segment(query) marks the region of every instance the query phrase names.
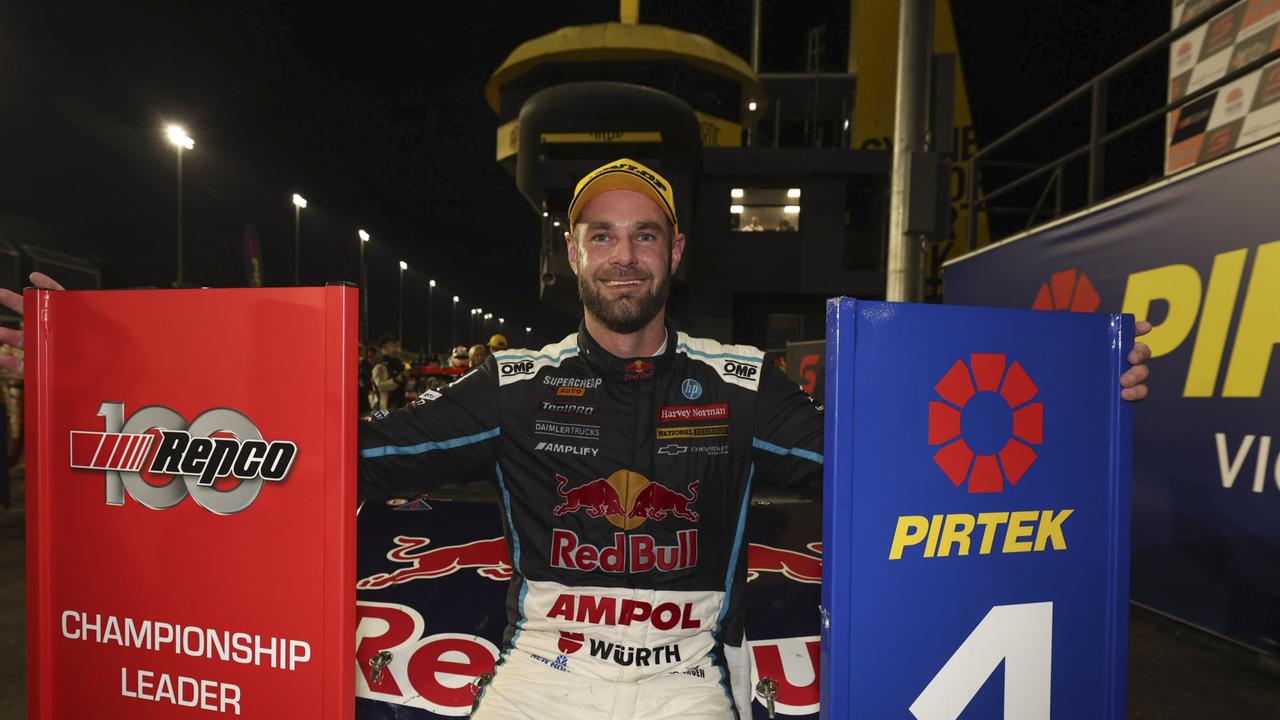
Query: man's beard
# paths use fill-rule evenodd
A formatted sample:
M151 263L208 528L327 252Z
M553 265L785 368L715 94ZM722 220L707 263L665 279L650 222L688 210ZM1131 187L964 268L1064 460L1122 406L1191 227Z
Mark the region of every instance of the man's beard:
M582 273L578 273L578 289L587 311L600 321L610 331L621 334L628 334L636 332L648 325L664 307L670 290L671 275L668 271L662 278L653 277L651 289L636 296L620 297L610 300L606 299L593 282ZM600 281L642 279L632 275L601 277Z

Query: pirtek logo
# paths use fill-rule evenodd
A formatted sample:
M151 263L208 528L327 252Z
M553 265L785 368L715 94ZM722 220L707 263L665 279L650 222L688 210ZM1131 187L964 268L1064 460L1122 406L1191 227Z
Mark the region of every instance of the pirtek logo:
M688 488L689 494L685 495L650 481L639 473L623 469L614 472L608 479L600 478L567 490L568 478L557 473L557 491L565 500L552 511L558 516L584 509L590 518L605 517L609 522L624 530L636 529L647 520L663 521L669 512L682 519L697 522L700 516L691 508L697 497L697 491L700 481L692 481Z
M501 376L507 376L522 374L528 374L533 372L534 364L532 360L524 360L520 361L506 362L499 365Z
M929 405L929 445L944 445L934 455L934 460L956 487L967 482L969 493L1003 492L1005 480L1016 485L1037 458L1037 452L1026 443L1040 445L1043 441L1043 402L1031 402L1039 390L1016 360L1005 372L1006 355L973 353L971 357L972 373L963 360L957 360L934 388L944 402L932 401Z
M1074 268L1052 273L1049 281L1041 285L1032 307L1036 310L1057 310L1077 312L1095 312L1102 302L1088 275Z
M264 441L256 426L240 412L227 408L208 409L189 424L176 412L164 406L146 406L125 420L123 402L102 402L98 414L104 418L105 432L71 430L70 467L104 472L106 480L106 503L121 506L126 491L134 500L151 509L165 509L177 504L190 493L199 505L217 514L235 514L247 508L256 498L265 480L279 482L287 476L297 456L297 445L289 441ZM234 478L240 482L231 490L217 490L215 482L224 478ZM148 474L173 476L162 486L143 478L144 467Z
M758 367L752 364L738 362L730 360L724 363L722 373L728 375L732 375L741 378L749 380L755 377L759 370Z

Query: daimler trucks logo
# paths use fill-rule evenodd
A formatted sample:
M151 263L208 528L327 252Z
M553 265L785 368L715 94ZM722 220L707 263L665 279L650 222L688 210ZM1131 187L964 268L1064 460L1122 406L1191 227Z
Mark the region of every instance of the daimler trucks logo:
M969 493L1003 492L1005 480L1016 485L1037 458L1037 453L1031 446L1043 443L1043 402L1031 402L1039 389L1017 361L1006 367L1006 355L972 353L969 366L959 358L934 388L942 400L929 402L929 445L943 445L934 455L934 460L956 487L967 483Z
M104 472L106 504L123 506L125 493L143 506L160 511L180 503L188 494L200 505L215 514L228 515L242 511L255 501L265 481L279 482L287 477L297 456L297 444L286 440L266 441L252 421L232 408L210 408L189 423L177 412L161 405L146 406L125 418L123 402L103 402L97 414L104 418L105 432L71 430L70 467ZM234 478L234 487L220 490L216 482Z

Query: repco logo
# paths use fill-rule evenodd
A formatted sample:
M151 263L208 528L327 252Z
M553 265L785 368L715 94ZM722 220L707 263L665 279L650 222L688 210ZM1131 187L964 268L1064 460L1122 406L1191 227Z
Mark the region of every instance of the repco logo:
M499 364L500 374L503 376L508 376L532 373L535 363L531 360L507 362Z
M752 364L741 363L730 360L724 363L722 373L732 375L749 380L755 377L758 372L759 368Z
M189 493L200 506L216 514L229 515L243 511L255 501L265 481L281 481L288 475L297 455L297 445L289 441L265 441L256 426L242 413L225 407L207 410L189 423L173 409L157 405L144 407L125 419L123 402L103 402L97 414L104 418L105 432L71 431L71 468L104 471L106 504L123 506L125 491L137 502L153 510L167 509L181 502ZM214 486L222 478L235 478L239 483L226 491ZM167 484L158 485L143 478L143 471L156 480L169 475Z

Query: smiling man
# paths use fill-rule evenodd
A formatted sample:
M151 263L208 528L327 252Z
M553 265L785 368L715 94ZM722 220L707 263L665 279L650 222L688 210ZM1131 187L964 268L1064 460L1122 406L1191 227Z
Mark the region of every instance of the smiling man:
M508 590L508 626L493 680L480 682L474 717L488 720L511 718L728 718L750 716L750 666L742 632L746 567L745 522L753 485L765 480L815 498L821 489L823 424L820 408L754 348L691 337L668 324L664 304L686 246L668 181L638 162L622 159L593 170L578 184L569 209L567 248L585 309L579 331L543 348L500 350L449 387L425 393L410 407L386 413L360 427L360 491L363 498L422 493L480 470L496 487L514 575ZM1137 343L1121 383L1127 400L1145 396L1147 349ZM0 303L21 312L21 297L0 289ZM21 332L0 329L0 341L21 345ZM20 369L19 359L0 354L0 364ZM32 276L38 287L57 287L49 278Z
M743 635L746 511L753 485L765 480L816 499L821 487L823 422L820 409L755 348L690 337L668 324L664 305L685 247L670 185L658 173L628 158L596 168L578 183L569 208L566 246L585 311L579 331L543 349L499 351L478 369L413 407L362 426L361 486L364 496L424 491L464 470L488 469L498 492L514 573L508 596L509 623L496 673L478 695L475 718L727 718L750 715L750 670ZM1123 383L1129 396L1145 394L1145 348L1138 345Z

